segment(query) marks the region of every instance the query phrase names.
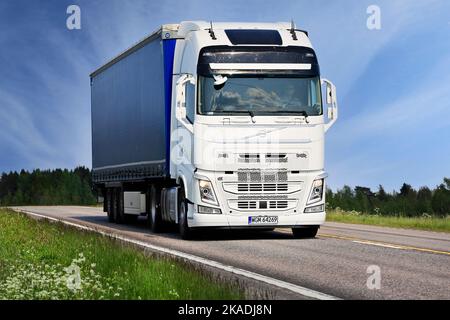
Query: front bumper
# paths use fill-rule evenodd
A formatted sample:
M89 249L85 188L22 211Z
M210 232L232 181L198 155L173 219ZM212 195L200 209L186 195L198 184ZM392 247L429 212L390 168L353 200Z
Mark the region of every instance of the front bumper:
M222 214L202 214L194 213L191 219L188 219L189 226L194 228L199 227L239 228L271 228L275 227L280 228L287 228L310 225L322 225L325 220L326 213L324 212L308 214L284 215L280 215L276 213L267 212L263 214L254 212L256 214L245 214L237 216ZM269 216L274 215L278 215L278 224L268 224L248 225L248 216L257 216L259 215L265 215Z
M242 186L240 186L240 192L236 192L232 185L236 181L235 177L229 176L219 172L201 172L197 175L203 179L207 178L213 185L219 204L216 208L220 208L222 214L210 214L198 213L198 205L211 206L202 202L198 190L198 186L194 184L194 189L192 202L189 206L188 223L189 227L195 228L200 227L237 228L261 228L284 227L294 227L312 225L322 225L325 221L326 215L325 211L313 213L303 213L309 196L312 184L315 179L325 176L324 171L318 172L310 172L293 175L289 174L287 180L283 183L288 184L288 188L274 193L272 189L266 192L250 191L242 193ZM278 224L249 224L249 216L278 216ZM321 201L307 206L315 206L326 203L324 194ZM267 202L267 208L261 208L260 201ZM249 201L255 202L256 205L249 206ZM283 207L278 207L279 202L285 204ZM239 201L244 206L237 207ZM274 203L276 208L271 208L271 203ZM281 199L274 202L271 201L278 198Z

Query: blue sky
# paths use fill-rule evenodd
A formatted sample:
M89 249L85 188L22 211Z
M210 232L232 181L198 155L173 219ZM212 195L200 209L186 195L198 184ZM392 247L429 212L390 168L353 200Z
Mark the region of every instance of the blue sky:
M46 1L0 0L0 171L40 168L73 167L79 165L91 166L90 103L89 73L164 23L174 23L184 20L242 21L288 21L293 17L298 27L308 30L320 60L322 75L332 80L337 86L341 117L327 135L326 150L326 168L330 175L329 184L333 189L345 185L361 185L375 188L382 183L388 190L397 189L406 181L416 187L427 185L433 187L450 174L450 1L410 0L262 1L186 1L100 0L78 1L50 0ZM81 30L70 31L66 27L66 9L72 3L81 7ZM381 30L367 30L367 7L373 3L381 8Z

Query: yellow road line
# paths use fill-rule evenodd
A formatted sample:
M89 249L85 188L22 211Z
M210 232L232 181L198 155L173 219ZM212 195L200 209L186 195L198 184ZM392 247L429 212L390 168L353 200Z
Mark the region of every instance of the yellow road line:
M439 254L450 255L450 252L430 249L417 247L413 246L408 246L390 243L385 242L368 240L364 239L356 238L357 237L340 236L320 233L318 237L331 238L353 241L359 243L372 245L376 245L388 247L394 247L398 249L410 250L423 252L434 253Z
M375 241L364 239L348 236L344 236L328 234L320 233L319 232L318 237L339 239L340 240L345 240L352 241L356 243L371 245L380 246L397 249L410 250L422 252L433 253L437 254L450 255L450 251L443 251L424 248L417 247L413 246L408 246L379 241ZM288 231L277 229L277 231L284 233L291 233Z

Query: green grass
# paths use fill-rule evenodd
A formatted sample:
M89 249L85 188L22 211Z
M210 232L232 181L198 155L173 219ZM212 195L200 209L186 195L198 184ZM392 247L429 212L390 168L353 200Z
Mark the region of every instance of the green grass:
M5 299L227 299L240 299L245 298L241 290L224 283L220 283L186 265L169 259L146 255L143 251L123 244L110 238L93 233L82 231L56 223L35 220L9 210L0 209L0 300Z
M327 210L327 221L339 222L357 224L362 224L383 226L390 227L413 229L443 232L450 232L450 217L448 216L444 218L430 217L408 217L386 216L363 214L354 211L352 212L348 212L337 210Z

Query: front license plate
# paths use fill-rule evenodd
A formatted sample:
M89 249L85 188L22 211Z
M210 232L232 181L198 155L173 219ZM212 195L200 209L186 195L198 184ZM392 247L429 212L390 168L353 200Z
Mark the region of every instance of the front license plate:
M278 216L249 216L248 219L248 223L249 225L258 224L278 224Z

